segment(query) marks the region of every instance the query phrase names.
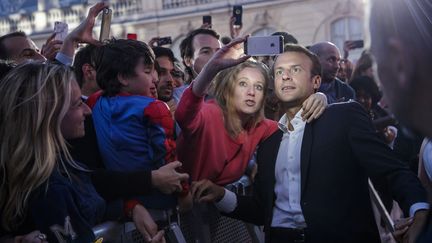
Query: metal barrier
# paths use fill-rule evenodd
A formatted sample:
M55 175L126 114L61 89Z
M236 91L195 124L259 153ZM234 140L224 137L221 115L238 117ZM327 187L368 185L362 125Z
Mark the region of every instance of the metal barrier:
M208 231L197 232L193 228L193 224L188 219L186 215L182 215L182 222L180 227L187 243L204 243L215 242L219 243L242 242L258 243L263 241L262 233L258 227L241 221L222 216L217 213L205 215L205 219L208 223ZM145 243L144 239L140 233L136 228L133 222L122 223L118 222L108 221L93 228L96 239L103 238L103 243Z

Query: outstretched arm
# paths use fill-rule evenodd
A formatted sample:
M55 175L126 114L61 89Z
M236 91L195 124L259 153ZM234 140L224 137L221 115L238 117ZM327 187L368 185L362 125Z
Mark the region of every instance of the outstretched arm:
M90 8L89 12L85 20L78 25L74 30L67 35L64 41L60 52L64 55L69 57L73 57L76 47L78 43L87 43L95 45L100 45L99 41L93 38L92 33L93 28L95 23L95 19L97 16L103 9L108 7L107 3L103 2L99 2Z
M204 67L195 80L192 89L193 93L197 96L204 96L213 79L219 71L234 66L243 62L247 60L251 56L238 57L237 49L241 48L241 44L246 40L246 36L242 38L238 38L234 40L225 46L218 50Z

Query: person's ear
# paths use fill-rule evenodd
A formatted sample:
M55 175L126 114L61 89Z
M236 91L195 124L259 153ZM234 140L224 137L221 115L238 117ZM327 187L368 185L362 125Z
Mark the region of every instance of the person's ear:
M387 71L394 73L394 77L398 80L393 80L401 87L407 87L410 82L411 74L415 72L415 68L416 62L413 57L414 55L407 54L408 51L410 51L408 47L403 45L400 39L391 36L388 40L388 58L384 61L388 62L388 66L390 70Z
M95 70L90 64L86 63L87 64L83 64L82 68L82 72L84 76L86 79L87 80L92 77L92 71L96 71Z
M185 57L184 62L184 63L187 67L192 68L192 58L190 57Z
M122 85L124 86L128 86L129 84L129 79L124 76L125 75L117 74L117 78Z
M319 75L314 75L316 76L312 77L312 84L315 91L317 91L319 88L321 84L321 76Z

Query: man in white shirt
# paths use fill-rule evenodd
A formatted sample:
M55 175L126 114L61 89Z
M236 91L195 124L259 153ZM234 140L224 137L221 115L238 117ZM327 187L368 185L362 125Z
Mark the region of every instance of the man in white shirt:
M319 88L321 81L321 67L318 57L299 45L287 45L283 53L276 58L274 66L275 93L281 101L286 112L279 122L280 129L260 145L257 153L258 173L255 179L253 196L238 196L206 180L193 183L192 190L195 200L202 202L217 202L216 206L230 216L259 225L264 225L267 242L381 242L379 237L371 206L368 188L368 176L385 177L389 183L395 198L407 214L414 217L414 222L407 234L415 233L423 225L428 207L425 192L417 178L404 164L396 159L389 148L376 134L368 116L362 107L355 102L340 103L329 106L322 116L308 125L300 118L302 102Z

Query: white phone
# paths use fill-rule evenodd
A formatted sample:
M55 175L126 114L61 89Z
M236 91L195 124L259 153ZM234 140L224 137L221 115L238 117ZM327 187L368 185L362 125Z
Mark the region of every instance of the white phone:
M56 21L54 25L54 31L55 35L54 39L57 40L63 41L66 37L68 33L68 24L63 22L57 21Z
M251 36L253 37L248 37L244 45L245 53L246 55L257 56L271 56L279 54L283 52L284 41L282 36Z

